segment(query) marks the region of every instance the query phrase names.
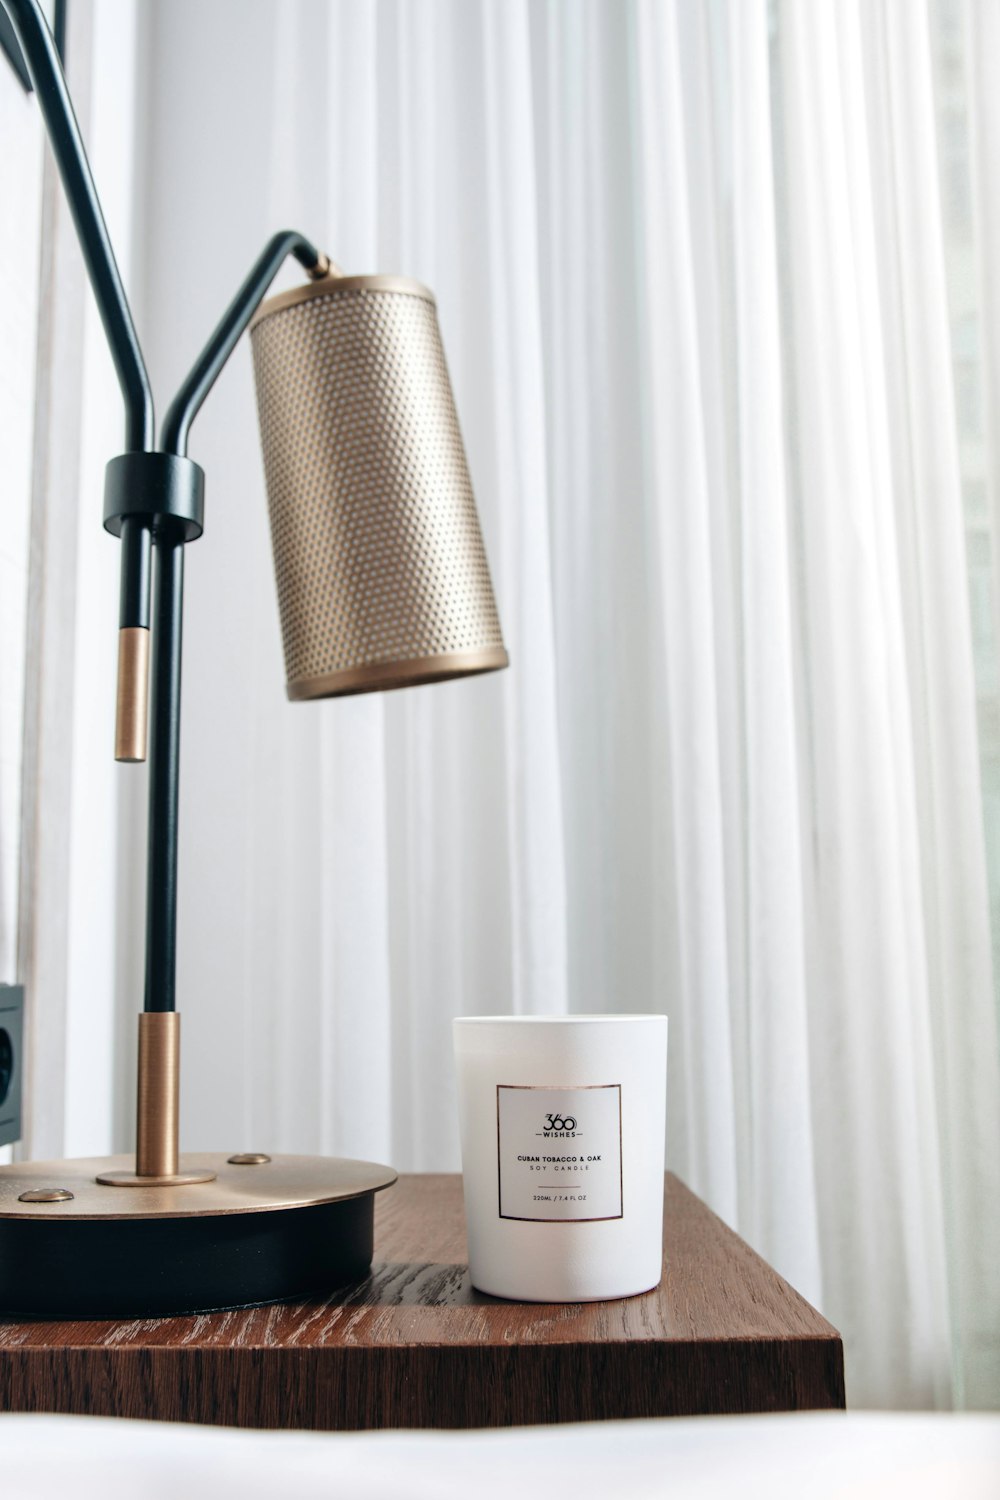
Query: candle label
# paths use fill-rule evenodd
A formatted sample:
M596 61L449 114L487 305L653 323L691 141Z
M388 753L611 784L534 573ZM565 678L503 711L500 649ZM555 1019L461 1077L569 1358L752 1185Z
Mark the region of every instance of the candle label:
M622 1218L621 1085L566 1087L497 1085L499 1212L500 1218L539 1221L590 1221Z

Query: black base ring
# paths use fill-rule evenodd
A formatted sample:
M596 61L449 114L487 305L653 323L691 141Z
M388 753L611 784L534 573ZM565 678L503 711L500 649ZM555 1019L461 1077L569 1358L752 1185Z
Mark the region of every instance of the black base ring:
M374 1193L345 1200L280 1210L153 1219L89 1219L55 1222L32 1219L0 1219L0 1316L57 1319L150 1317L228 1309L327 1294L339 1286L364 1277L370 1266L373 1250Z

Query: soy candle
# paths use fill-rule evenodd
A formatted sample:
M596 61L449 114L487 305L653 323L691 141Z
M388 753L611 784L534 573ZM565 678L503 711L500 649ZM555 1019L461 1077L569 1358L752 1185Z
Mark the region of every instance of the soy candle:
M667 1038L667 1017L660 1015L581 1015L550 1017L461 1017L453 1021L470 1268L473 1285L489 1294L523 1301L572 1302L627 1297L656 1287L661 1277Z

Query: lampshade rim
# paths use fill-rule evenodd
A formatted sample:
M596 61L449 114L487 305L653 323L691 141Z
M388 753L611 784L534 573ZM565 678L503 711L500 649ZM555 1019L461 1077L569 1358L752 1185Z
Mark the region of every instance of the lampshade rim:
M267 317L303 302L319 297L329 297L366 291L415 296L436 306L436 300L432 291L420 282L407 276L381 275L331 275L293 288L265 300L258 309L249 325L251 332Z
M371 691L385 691L501 670L509 665L508 654L503 646L472 651L448 653L400 661L378 662L326 674L288 680L286 691L289 701L308 701L328 697L353 695Z

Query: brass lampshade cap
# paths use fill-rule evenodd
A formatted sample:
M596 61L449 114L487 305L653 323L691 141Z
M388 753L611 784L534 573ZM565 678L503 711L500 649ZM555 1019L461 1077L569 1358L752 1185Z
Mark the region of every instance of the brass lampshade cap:
M250 327L289 699L309 699L412 685L503 668L507 659L431 292L416 282L394 277L330 277L268 300Z

